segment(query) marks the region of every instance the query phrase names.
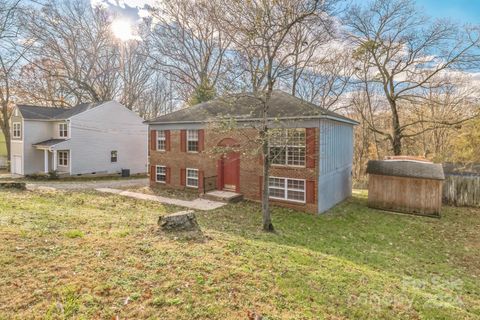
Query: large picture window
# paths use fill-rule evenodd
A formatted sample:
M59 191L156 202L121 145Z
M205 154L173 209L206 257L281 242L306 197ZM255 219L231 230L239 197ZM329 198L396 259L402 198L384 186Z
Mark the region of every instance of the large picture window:
M58 151L58 165L61 166L68 166L69 151Z
M157 133L157 150L160 151L165 151L166 149L166 138L165 131L163 130L158 130Z
M198 152L198 130L187 130L187 151L190 152Z
M193 169L187 168L186 171L186 186L191 187L198 188L198 169Z
M59 137L63 138L67 138L68 136L68 127L67 123L60 123L59 126Z
M13 138L21 138L21 123L17 122L18 123L13 123Z
M305 166L306 156L305 157L306 149L306 136L305 129L279 129L274 132L270 140L270 157L272 164L277 165L300 166Z
M269 197L273 199L287 200L290 201L305 203L305 180L274 177L269 177Z
M166 167L164 166L156 166L156 181L162 183L166 183Z

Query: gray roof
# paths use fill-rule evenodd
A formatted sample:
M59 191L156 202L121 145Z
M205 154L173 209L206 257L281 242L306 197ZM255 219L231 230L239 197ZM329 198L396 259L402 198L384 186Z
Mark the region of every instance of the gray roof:
M391 176L415 178L423 179L444 180L444 173L442 165L422 161L400 160L370 160L367 165L367 173L380 175Z
M184 108L145 122L151 124L205 122L220 118L234 118L238 120L250 120L261 119L262 115L262 105L261 100L248 93L244 93L220 97L216 99L189 107ZM269 105L268 117L271 119L283 119L288 118L292 119L305 118L331 118L353 124L357 124L357 122L334 112L330 111L281 91L274 91L270 100Z
M47 140L33 144L33 146L48 147L56 145L65 141L67 140L63 139L50 139L48 140Z
M96 102L94 103L85 103L77 105L71 108L62 108L48 107L28 105L19 105L17 106L24 119L29 120L64 120L93 108L101 105L106 102Z

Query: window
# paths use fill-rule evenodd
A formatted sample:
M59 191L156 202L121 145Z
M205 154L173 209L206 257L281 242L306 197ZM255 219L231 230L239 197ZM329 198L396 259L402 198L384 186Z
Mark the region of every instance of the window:
M111 161L112 163L116 163L118 159L118 152L116 151L111 151Z
M21 123L13 123L13 138L21 138Z
M278 199L291 201L305 203L305 180L273 177L269 177L269 197L273 199Z
M284 130L276 130L270 140L270 158L273 164L279 165L300 166L305 166L306 157L305 154L306 136L305 129L288 129Z
M186 169L186 186L191 187L198 188L198 170L196 169Z
M165 131L163 130L157 130L157 150L160 151L165 151L166 149L166 140Z
M68 136L68 127L67 123L60 123L59 126L59 136L63 138L69 137Z
M61 166L68 166L69 151L58 151L58 165Z
M190 152L198 152L198 130L187 130L187 151Z
M162 183L166 183L166 167L164 166L156 166L156 181Z

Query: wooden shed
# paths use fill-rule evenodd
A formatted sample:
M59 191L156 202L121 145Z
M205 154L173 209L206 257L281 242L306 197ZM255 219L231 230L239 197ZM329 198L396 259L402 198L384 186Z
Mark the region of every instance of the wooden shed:
M444 178L444 174L442 165L424 161L406 160L398 160L372 160L368 162L367 169L367 174L369 174L368 201L369 207L386 210L430 216L440 216L442 201L442 186Z

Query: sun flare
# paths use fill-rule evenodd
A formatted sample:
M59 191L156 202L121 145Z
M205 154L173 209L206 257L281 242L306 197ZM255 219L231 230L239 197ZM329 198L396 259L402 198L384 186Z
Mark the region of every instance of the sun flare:
M133 31L132 25L129 21L125 20L114 20L111 25L111 30L112 28L113 35L122 41L134 40L139 40L139 37L134 34Z

